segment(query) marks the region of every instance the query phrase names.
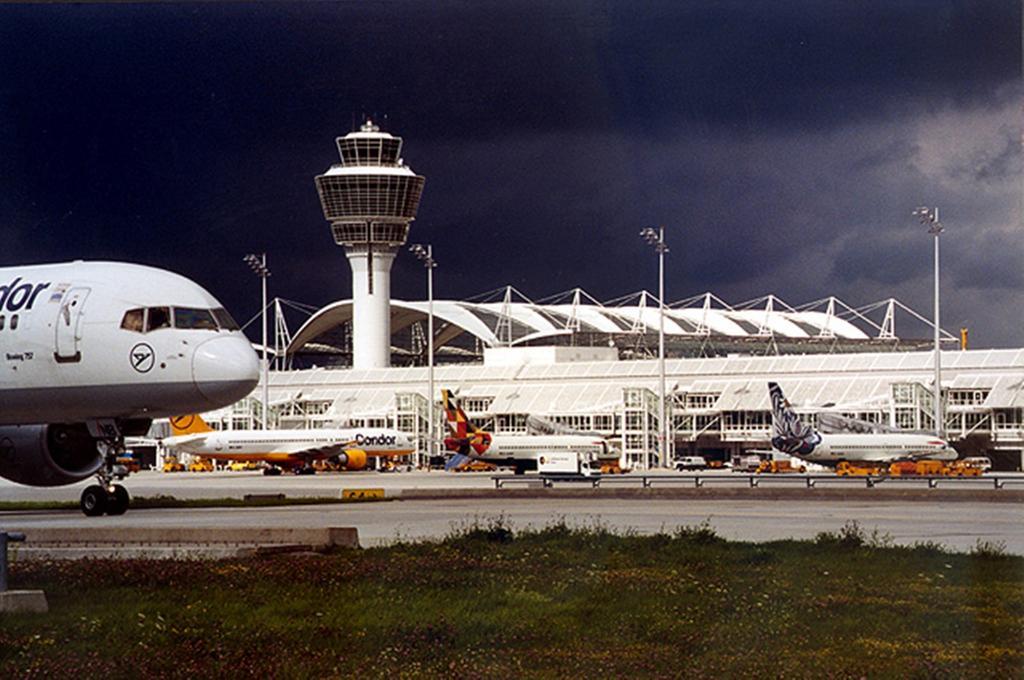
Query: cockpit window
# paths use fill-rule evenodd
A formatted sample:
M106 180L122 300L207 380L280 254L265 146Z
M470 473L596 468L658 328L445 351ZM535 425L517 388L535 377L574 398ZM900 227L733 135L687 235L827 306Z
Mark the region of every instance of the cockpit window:
M174 327L180 329L186 329L217 330L217 324L211 311L206 309L174 307Z
M169 328L171 324L170 310L166 307L152 307L148 309L146 328L146 332L150 332L162 328Z
M121 323L121 328L127 330L142 333L144 326L144 310L142 308L129 310L125 313Z
M236 331L240 328L231 315L224 308L214 308L212 312L218 323L221 329L228 331Z

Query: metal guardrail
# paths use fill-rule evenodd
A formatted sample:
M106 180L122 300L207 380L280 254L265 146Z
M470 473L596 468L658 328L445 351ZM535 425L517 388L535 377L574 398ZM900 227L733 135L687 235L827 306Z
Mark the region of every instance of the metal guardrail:
M838 483L848 485L862 484L868 488L872 488L882 483L894 483L927 482L928 488L937 488L940 481L978 486L991 484L995 489L1002 489L1008 484L1024 484L1024 477L1003 477L996 475L985 475L976 477L872 475L795 474L750 474L717 475L684 474L676 475L650 475L636 474L614 475L495 475L491 477L498 489L502 488L507 484L528 484L540 481L545 488L552 488L556 482L577 484L588 483L595 489L605 484L630 485L638 481L643 488L652 488L656 482L692 482L695 488L701 488L706 485L731 483L746 479L749 488L758 488L762 481L777 483L799 483L810 489L815 487L818 482Z

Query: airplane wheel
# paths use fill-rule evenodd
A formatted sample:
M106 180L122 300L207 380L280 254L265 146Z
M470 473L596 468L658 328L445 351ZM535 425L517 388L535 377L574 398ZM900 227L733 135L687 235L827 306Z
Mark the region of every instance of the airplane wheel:
M316 469L310 466L306 466L298 469L297 472L298 475L312 475L316 474Z
M122 485L115 485L112 492L108 495L106 513L112 516L124 514L128 508L130 503L130 497L128 492Z
M83 512L87 516L98 516L103 515L107 508L108 502L108 495L105 489L98 485L90 485L83 490L80 500L80 506Z
M281 469L276 467L270 467L263 470L263 474L266 476L279 476L281 473Z

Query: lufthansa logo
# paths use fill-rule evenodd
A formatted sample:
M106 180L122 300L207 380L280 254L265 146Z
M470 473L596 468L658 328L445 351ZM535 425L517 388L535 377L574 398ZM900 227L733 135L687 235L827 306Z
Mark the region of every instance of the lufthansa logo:
M133 369L141 373L145 373L149 371L153 368L155 361L155 353L152 347L145 343L138 343L130 350L130 362Z
M195 420L195 415L187 415L185 416L179 416L171 419L170 421L177 429L185 430L191 427Z

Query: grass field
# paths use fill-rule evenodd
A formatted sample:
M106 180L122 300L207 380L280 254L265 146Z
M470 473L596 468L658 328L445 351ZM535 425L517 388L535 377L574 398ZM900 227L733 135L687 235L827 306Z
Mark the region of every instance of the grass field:
M445 541L313 555L212 562L119 560L13 564L12 587L45 588L52 611L47 615L0 615L0 677L485 677L1024 677L1024 560L983 545L971 554L951 554L931 546L896 548L851 526L813 542L725 543L703 526L655 536L616 536L602 529L574 530L559 523L545 529L513 533L498 519L455 532Z

